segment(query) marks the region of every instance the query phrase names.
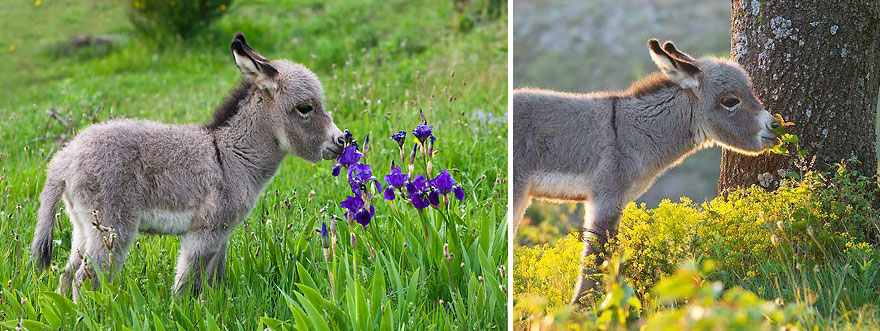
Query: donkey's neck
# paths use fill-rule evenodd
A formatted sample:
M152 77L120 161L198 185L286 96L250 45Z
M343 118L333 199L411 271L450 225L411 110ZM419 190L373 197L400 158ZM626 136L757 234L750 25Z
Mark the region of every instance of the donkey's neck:
M672 166L677 165L687 156L701 148L708 146L709 142L700 124L702 122L695 111L699 102L693 95L675 86L669 86L650 94L626 98L622 102L626 104L628 112L621 115L631 127L629 138L646 164L649 178L655 176Z
M268 116L263 116L258 112L265 106L266 100L261 100L259 96L252 95L241 101L239 105L241 107L233 117L229 118L225 125L212 130L218 161L225 172L232 172L237 177L247 178L255 190L259 191L265 183L275 175L286 154L282 148L273 129L275 125Z

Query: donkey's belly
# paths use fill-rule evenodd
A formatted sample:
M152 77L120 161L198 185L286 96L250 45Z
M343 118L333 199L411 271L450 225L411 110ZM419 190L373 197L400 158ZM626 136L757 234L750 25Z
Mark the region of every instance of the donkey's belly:
M180 235L188 232L194 213L193 211L170 211L169 210L146 210L142 212L139 227L139 231L145 233L156 234Z
M554 202L580 202L587 201L589 196L589 190L585 175L556 173L546 173L537 176L533 179L531 192L534 197L543 200Z

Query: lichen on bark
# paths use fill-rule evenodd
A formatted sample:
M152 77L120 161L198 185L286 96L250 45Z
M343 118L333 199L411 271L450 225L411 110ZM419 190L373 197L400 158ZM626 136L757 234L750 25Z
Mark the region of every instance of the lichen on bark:
M796 124L789 130L800 137L800 145L809 152L807 158L815 158L814 168L827 169L842 160L854 157L861 162L855 167L864 174L873 175L877 174L875 121L880 85L880 0L851 0L843 4L818 0L801 1L791 0L764 2L749 0L733 0L732 4L731 31L731 57L742 65L751 76L755 93L769 111L781 114L787 120ZM724 150L719 191L759 183L766 185L771 174L774 182L779 179L778 170L786 167L789 163L785 157L766 154L751 158ZM776 185L772 183L768 187L772 189Z

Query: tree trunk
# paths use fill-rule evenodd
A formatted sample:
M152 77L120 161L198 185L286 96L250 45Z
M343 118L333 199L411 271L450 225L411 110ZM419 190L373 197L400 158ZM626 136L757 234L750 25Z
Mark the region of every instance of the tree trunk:
M856 157L860 162L855 168L867 176L877 175L875 122L880 76L880 0L823 1L819 0L776 0L770 1L732 0L731 57L741 64L751 77L756 95L771 113L779 113L787 120L796 124L787 130L800 137L800 147L808 152L807 161L815 158L814 169L825 170L839 161ZM755 157L744 156L725 150L722 157L719 192L734 188L746 187L757 183L771 189L778 185L778 170L786 168L790 163L785 156L765 154Z

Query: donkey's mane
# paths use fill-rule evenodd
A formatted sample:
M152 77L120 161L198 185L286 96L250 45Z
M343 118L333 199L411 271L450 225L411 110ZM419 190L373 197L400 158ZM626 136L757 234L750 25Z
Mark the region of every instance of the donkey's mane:
M634 82L624 93L631 96L638 97L653 93L664 88L677 85L673 82L665 75L660 72L656 72Z
M231 92L215 110L213 114L213 120L205 127L210 130L215 130L228 124L231 118L237 114L240 107L241 102L250 94L253 89L253 83L249 81L241 81Z

